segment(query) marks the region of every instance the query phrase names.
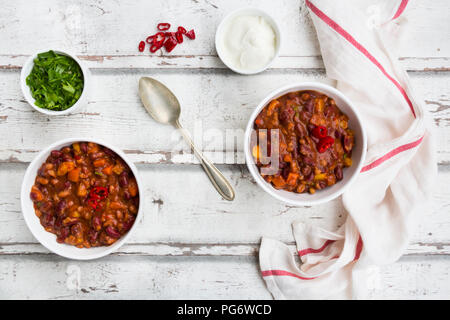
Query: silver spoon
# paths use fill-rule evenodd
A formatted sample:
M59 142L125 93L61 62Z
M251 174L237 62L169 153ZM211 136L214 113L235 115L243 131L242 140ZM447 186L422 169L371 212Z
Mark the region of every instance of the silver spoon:
M222 197L227 200L231 201L234 199L235 195L234 191L230 184L218 169L208 160L202 154L195 146L188 133L179 123L179 118L181 110L179 101L171 91L162 83L150 77L142 77L139 81L139 95L145 108L152 117L158 122L165 124L171 124L179 130L184 138L189 144L194 153L200 161L201 164L213 185Z

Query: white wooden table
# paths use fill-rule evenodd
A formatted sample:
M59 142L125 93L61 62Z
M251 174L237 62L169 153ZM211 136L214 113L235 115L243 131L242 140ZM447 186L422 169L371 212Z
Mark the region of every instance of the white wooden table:
M230 299L271 298L259 273L257 252L261 236L268 236L287 242L295 249L290 224L296 219L332 229L343 223L345 216L340 199L312 208L298 208L286 205L268 196L251 179L244 163L240 136L255 105L271 90L294 81L317 81L333 83L326 78L314 29L302 0L265 1L217 0L112 1L0 0L0 298L95 299L205 298ZM54 141L73 136L94 136L110 142L122 149L136 162L144 183L145 214L134 235L118 252L102 259L89 262L70 261L51 254L35 240L25 225L21 212L19 192L23 174L28 164L40 150ZM418 0L408 4L407 14L411 19L409 39L402 45L401 62L408 71L417 92L423 97L437 128L439 169L434 200L412 238L404 257L395 264L379 268L371 294L375 298L450 298L450 102L450 34L449 5L447 0L432 1ZM24 100L19 87L20 68L30 53L41 48L67 48L78 54L92 71L94 85L88 106L73 115L50 118L34 111ZM281 54L272 68L257 76L241 76L228 71L217 57L214 46L215 29L223 15L235 8L249 5L257 6L270 12L281 25L284 38ZM237 145L223 145L221 140L203 136L203 149L230 180L237 193L235 201L231 203L220 198L185 145L172 140L172 128L155 123L146 113L137 97L137 80L144 75L156 77L170 86L182 102L182 123L193 133L200 120L204 130L210 133L212 128L223 134L228 130L237 130L239 137ZM196 29L196 41L186 41L169 55L137 52L137 43L153 32L158 21Z

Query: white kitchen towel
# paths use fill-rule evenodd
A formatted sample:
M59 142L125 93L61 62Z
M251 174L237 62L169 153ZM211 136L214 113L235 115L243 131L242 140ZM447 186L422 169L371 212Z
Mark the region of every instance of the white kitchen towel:
M368 151L365 164L358 178L343 195L343 203L348 215L345 223L337 231L331 232L298 222L293 222L293 231L301 264L297 262L293 253L284 243L263 237L259 253L261 272L269 290L276 299L334 299L367 298L367 288L370 266L388 264L397 260L404 251L420 215L427 211L426 203L430 196L437 169L431 127L422 102L415 97L407 74L400 66L396 51L406 27L407 21L404 14L408 1L340 0L306 0L319 40L322 56L328 77L337 81L337 86L359 109L368 137Z

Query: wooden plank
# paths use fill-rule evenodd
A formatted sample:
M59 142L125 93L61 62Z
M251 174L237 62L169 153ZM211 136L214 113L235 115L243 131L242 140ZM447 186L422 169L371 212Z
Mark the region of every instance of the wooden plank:
M93 70L100 69L126 69L130 70L135 69L167 69L171 70L186 69L227 69L220 59L217 55L163 55L131 54L129 55L78 55L88 68ZM323 70L324 66L321 56L295 56L279 56L270 67L268 70L288 69L301 71L310 70ZM434 71L438 72L445 71L450 71L450 58L444 57L400 57L399 60L404 69L408 71ZM0 70L20 70L27 59L30 55L0 55Z
M162 2L141 0L128 3L107 1L103 3L94 0L84 1L80 0L72 1L68 4L52 0L44 0L34 1L32 5L27 0L22 0L4 4L0 13L0 37L2 44L0 51L0 69L19 68L30 53L43 47L68 48L81 56L90 68L225 68L216 55L214 44L215 30L224 15L244 4L238 0L222 1L196 0L188 3L182 0L175 0ZM400 47L399 54L405 67L409 70L450 70L450 45L447 41L450 37L450 22L447 18L448 4L446 0L432 1L421 0L408 4L407 17L415 23L410 23L407 37ZM323 68L316 34L304 2L299 0L286 0L273 11L273 3L251 0L246 2L245 6L255 6L269 12L279 22L283 36L280 57L272 67L277 68L309 69ZM170 54L137 53L137 43L155 31L155 26L160 21L168 21L175 26L182 25L196 30L197 39L193 41L186 41ZM369 21L376 13L368 8L366 14ZM420 46L415 40L420 38ZM35 25L40 25L37 31ZM113 42L110 35L114 35Z
M258 256L259 244L245 243L218 243L214 244L208 243L131 243L125 245L110 255L117 256ZM0 243L0 256L35 255L55 255L39 244L35 243ZM450 243L427 243L421 242L419 243L411 243L405 252L403 256L450 256ZM295 244L291 242L288 246L294 256L298 255Z
M83 262L71 261L51 256L31 256L9 257L2 256L0 260L0 299L143 299L184 299L188 297L192 299L272 299L259 272L257 257L109 257L96 261ZM368 280L369 297L373 299L447 299L450 294L450 285L447 278L450 268L449 259L436 257L425 260L413 257L401 259L398 263L378 268L374 267Z
M140 76L151 75L166 83L177 94L182 105L181 121L191 133L199 146L203 145L203 149L214 163L244 163L242 148L244 128L251 113L257 104L271 91L285 84L303 81L316 81L333 84L323 72L271 71L260 75L243 77L227 71L179 71L175 72L158 70L140 71L96 71L90 101L86 107L73 115L57 117L48 117L35 111L25 102L20 90L19 79L16 71L0 72L0 135L9 139L0 139L0 162L30 162L38 152L50 143L66 137L83 136L89 137L94 136L112 143L126 152L133 161L140 163L198 163L186 144L179 137L172 127L159 124L152 120L142 106L137 94L137 82ZM450 78L444 73L420 73L412 72L411 78L418 96L423 98L438 130L436 137L438 149L438 160L440 164L450 163ZM235 139L226 138L227 133Z
M254 255L262 236L278 239L292 246L294 242L291 229L291 222L299 220L331 230L335 229L345 221L346 214L339 199L314 207L293 207L271 198L254 183L245 167L239 166L221 166L224 175L229 177L236 192L236 199L232 203L221 200L199 166L139 165L139 172L145 184L143 188L145 213L134 235L130 238L127 246L120 250L118 254L133 255ZM25 165L3 164L0 168L0 180L9 182L0 185L0 221L2 228L0 235L0 254L20 254L47 253L44 249L34 245L36 241L24 223L20 206L20 187ZM443 167L439 174L433 200L429 211L425 212L411 239L411 244L405 254L450 255L450 240L448 230L448 209L450 198L450 190L447 185L450 174L448 167Z

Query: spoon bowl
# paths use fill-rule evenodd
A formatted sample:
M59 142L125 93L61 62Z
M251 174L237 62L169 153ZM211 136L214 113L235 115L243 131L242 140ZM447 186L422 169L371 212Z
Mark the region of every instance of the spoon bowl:
M145 108L152 118L158 122L165 124L175 124L179 118L181 110L180 103L174 94L163 84L155 79L148 77L142 77L139 81L139 94L142 102Z

